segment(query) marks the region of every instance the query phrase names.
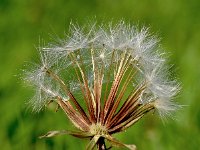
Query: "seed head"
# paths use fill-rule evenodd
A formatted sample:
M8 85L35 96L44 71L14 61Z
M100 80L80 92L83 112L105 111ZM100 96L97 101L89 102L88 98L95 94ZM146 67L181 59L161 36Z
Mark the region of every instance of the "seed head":
M95 24L89 27L88 33L86 29L72 25L70 27L71 34L67 38L56 45L49 44L49 46L40 48L41 61L41 65L37 65L32 71L27 72L26 80L30 82L36 89L36 96L31 100L31 104L34 110L38 111L51 102L55 102L65 113L73 124L80 131L51 131L42 137L49 137L60 134L69 134L78 137L91 139L86 149L94 149L96 144L98 149L106 149L105 139L109 141L114 146L122 146L131 149L135 149L135 145L126 145L114 139L111 135L125 130L134 124L146 114L154 110L158 111L161 117L168 116L179 107L172 101L180 89L177 81L169 78L169 73L164 54L158 45L158 41L155 37L150 35L147 28L137 29L135 26L127 25L122 21L115 26L111 24L107 26L98 26Z

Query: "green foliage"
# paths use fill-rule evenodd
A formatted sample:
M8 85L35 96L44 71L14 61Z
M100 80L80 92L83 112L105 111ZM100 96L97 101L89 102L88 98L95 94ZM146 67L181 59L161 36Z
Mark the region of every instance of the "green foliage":
M200 10L200 2L197 0L192 0L188 1L184 0L170 0L166 1L158 0L153 1L143 0L142 1L136 0L92 0L66 0L55 1L51 0L31 0L27 1L23 0L0 0L0 67L1 71L0 76L0 139L1 150L9 150L28 149L33 150L38 149L42 150L67 149L84 149L87 142L75 138L70 136L59 136L54 138L44 139L38 139L38 136L45 133L50 130L59 130L73 128L65 116L62 111L55 113L53 109L48 109L38 114L34 114L27 108L26 101L31 97L32 93L31 89L20 80L25 61L35 61L37 57L35 47L39 46L39 37L47 42L54 40L56 41L58 37L64 37L64 31L68 31L68 26L71 20L76 21L84 25L88 20L107 21L113 20L113 22L123 19L129 22L149 26L151 31L158 34L162 38L161 42L166 50L171 54L170 59L170 63L175 64L173 68L178 68L175 72L182 83L182 91L177 100L180 104L185 105L176 115L177 120L169 120L163 124L157 115L152 115L144 118L126 132L115 136L122 142L132 144L136 144L139 150L152 149L166 150L189 149L198 149L200 141L200 111L199 102L200 96L199 92L200 78L200 58L199 60L200 52Z

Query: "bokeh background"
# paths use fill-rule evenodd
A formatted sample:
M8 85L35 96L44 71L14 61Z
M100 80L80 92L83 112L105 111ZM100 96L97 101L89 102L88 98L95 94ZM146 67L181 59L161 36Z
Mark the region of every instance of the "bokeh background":
M51 35L56 35L62 38L67 31L70 21L72 20L82 25L88 20L93 19L101 22L118 21L123 18L125 21L147 26L151 27L151 32L155 33L161 37L161 42L165 50L170 53L170 61L177 68L175 72L182 84L182 90L176 101L185 106L175 114L176 120L169 120L163 123L161 119L156 115L150 115L144 118L134 126L125 132L115 136L120 140L126 143L132 143L136 144L139 150L180 150L184 149L191 150L195 150L199 149L200 141L200 0L194 0L117 0L29 0L0 0L0 150L49 150L84 149L88 141L83 141L70 136L60 136L49 139L38 139L38 136L50 130L61 129L70 129L71 125L61 110L56 113L50 109L35 115L29 110L25 104L32 94L31 89L26 86L21 79L22 70L26 61L30 62L36 60L37 56L36 48L39 44L39 38L44 39L47 43L52 41Z

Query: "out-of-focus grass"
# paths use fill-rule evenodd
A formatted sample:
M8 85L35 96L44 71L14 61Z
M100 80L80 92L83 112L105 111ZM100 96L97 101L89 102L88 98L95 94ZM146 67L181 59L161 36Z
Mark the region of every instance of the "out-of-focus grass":
M200 142L200 92L200 39L200 2L197 0L192 0L188 1L184 0L170 0L166 1L158 0L153 1L143 0L142 1L136 0L92 0L67 0L54 1L52 0L31 0L27 1L23 0L0 0L0 102L0 145L2 150L29 149L84 149L87 142L68 136L63 136L41 140L36 137L47 131L57 129L67 129L71 128L70 124L62 112L55 113L51 110L47 110L39 114L33 114L28 111L25 103L32 95L31 89L27 88L20 79L21 70L26 61L33 61L37 57L35 48L38 44L39 36L47 42L51 41L49 34L56 34L62 38L65 31L67 32L69 22L73 20L83 24L89 19L97 20L106 22L111 20L116 21L122 18L128 21L146 25L151 27L151 31L158 34L162 38L161 42L166 51L170 53L170 62L175 64L176 72L182 83L182 90L180 96L176 99L180 104L185 105L176 115L177 120L169 120L164 125L157 115L150 115L125 132L120 135L115 136L125 143L135 143L139 150L149 150L160 149L158 150L198 149Z

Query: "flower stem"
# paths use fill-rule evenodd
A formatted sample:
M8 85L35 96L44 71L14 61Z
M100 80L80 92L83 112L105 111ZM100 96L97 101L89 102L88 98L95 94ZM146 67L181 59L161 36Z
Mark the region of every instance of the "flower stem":
M104 137L100 137L97 143L97 149L100 150L107 150L106 147L105 142L105 138Z

